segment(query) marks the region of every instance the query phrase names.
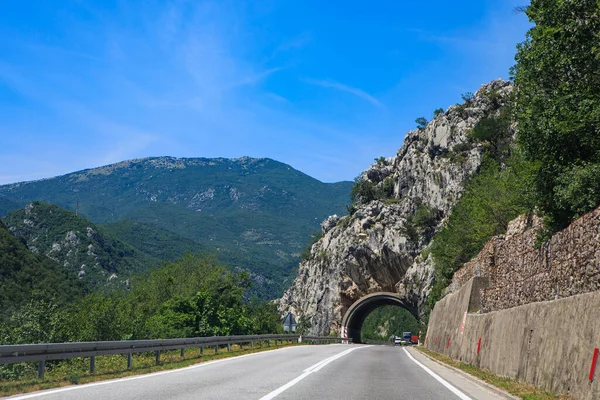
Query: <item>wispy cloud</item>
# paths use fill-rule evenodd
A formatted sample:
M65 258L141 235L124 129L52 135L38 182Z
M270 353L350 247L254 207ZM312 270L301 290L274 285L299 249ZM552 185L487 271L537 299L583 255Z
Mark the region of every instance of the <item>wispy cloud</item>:
M378 107L383 108L387 107L376 98L368 93L360 89L349 86L335 81L329 80L320 80L308 78L305 78L304 81L309 84L328 88L332 88L338 90L352 94Z
M290 103L290 101L286 98L283 96L279 95L275 93L269 92L270 93L266 93L266 96L271 99L277 102L282 103Z
M226 87L229 89L237 87L250 85L254 85L265 79L272 74L282 70L286 67L276 67L274 68L268 69L261 72L250 74L244 77L237 81L231 83Z
M289 51L302 48L306 46L310 43L312 39L311 35L307 32L299 35L288 40L285 40L279 44L267 59L267 60L271 60L275 58L281 53L289 52Z

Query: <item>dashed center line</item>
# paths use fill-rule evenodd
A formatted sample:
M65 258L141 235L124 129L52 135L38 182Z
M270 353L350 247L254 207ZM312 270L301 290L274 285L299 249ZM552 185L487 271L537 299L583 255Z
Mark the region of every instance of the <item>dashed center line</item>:
M299 382L311 374L317 372L330 363L346 355L355 350L362 348L371 347L369 346L364 346L360 347L353 347L319 362L309 367L303 371L303 373L291 381L287 383L266 395L260 398L259 400L269 400L274 398Z

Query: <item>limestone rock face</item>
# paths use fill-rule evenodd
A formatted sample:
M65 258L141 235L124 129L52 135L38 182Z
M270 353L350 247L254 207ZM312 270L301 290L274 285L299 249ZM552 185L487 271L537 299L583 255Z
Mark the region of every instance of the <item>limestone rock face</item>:
M428 245L432 235L443 222L462 193L465 181L480 166L483 148L469 140L469 132L481 119L497 115L513 87L508 82L497 80L483 86L464 104L452 106L445 112L438 115L423 130L414 130L407 133L403 145L394 157L380 159L362 174L361 183L370 188L371 198L359 197L352 214L342 217L332 216L322 223L323 237L312 246L309 258L300 262L298 276L279 302L280 312L291 311L309 324L311 334L338 334L344 313L355 301L368 294L382 291L399 293L406 308L417 317L431 288L433 276L432 260L419 255Z

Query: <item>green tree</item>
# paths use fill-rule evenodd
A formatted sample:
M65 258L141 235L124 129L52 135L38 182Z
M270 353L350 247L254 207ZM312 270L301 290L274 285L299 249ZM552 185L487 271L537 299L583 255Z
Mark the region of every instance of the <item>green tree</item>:
M509 222L520 214L531 211L534 203L534 194L532 190L537 171L536 165L524 160L522 154L516 151L505 165L501 165L491 158L487 156L479 173L475 175L467 185L463 195L454 207L446 224L434 237L430 250L433 257L436 273L436 281L429 297L429 304L431 308L439 298L442 290L448 285L454 272L478 253L488 240L494 236L505 232Z
M510 155L513 142L513 131L511 128L511 107L508 105L502 108L500 114L481 119L471 131L469 137L472 142L481 143L488 156L499 162L503 162Z
M600 161L600 56L599 52L600 34L600 3L596 0L532 0L531 5L525 9L526 14L535 25L527 34L525 41L518 46L515 65L511 71L516 87L515 115L518 123L517 137L528 159L539 162L541 166L535 184L539 206L551 231L558 230L565 226L574 218L592 209L600 203L600 180L595 179Z
M3 344L57 343L72 340L68 326L69 322L68 314L64 308L60 307L59 303L55 301L42 298L34 298L12 314L8 321L0 331L4 331Z
M129 305L124 294L116 291L108 295L97 293L90 294L80 301L74 304L70 308L70 313L68 330L75 341L97 341L120 340L130 339L132 336L133 327L131 323Z
M428 123L427 119L424 117L420 117L415 120L415 121L417 124L417 129L422 130L424 130L426 127Z
M303 315L300 315L300 316L297 322L296 332L301 335L306 335L309 333L312 326L310 319Z
M280 314L279 314L276 303L260 301L255 298L248 304L249 316L251 323L251 330L253 334L264 334L283 333L283 327Z

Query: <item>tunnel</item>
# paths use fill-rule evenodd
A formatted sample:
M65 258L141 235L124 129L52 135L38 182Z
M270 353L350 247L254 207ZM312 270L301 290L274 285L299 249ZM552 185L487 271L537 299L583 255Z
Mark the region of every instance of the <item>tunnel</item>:
M342 327L346 329L348 334L347 338L352 338L353 343L362 343L361 336L361 328L367 316L375 309L387 305L392 305L401 307L406 309L419 321L417 309L416 308L408 306L397 293L385 292L370 294L361 298L351 305L344 315L342 322Z

